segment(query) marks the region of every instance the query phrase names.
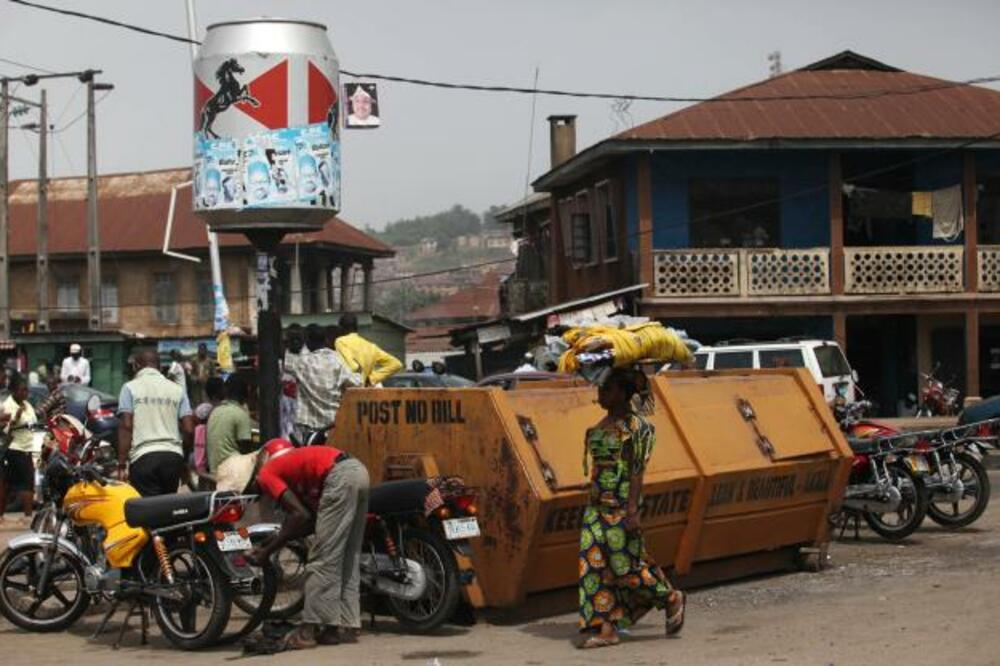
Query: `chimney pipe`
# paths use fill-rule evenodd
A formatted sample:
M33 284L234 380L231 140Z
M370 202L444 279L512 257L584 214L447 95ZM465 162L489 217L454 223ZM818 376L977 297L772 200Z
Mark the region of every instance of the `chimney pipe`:
M553 115L548 117L550 128L550 150L551 168L556 168L574 156L576 152L576 142L575 115Z

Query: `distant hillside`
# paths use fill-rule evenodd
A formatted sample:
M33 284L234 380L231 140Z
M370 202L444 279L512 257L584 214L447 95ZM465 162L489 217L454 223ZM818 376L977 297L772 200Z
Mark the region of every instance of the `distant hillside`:
M398 220L387 224L384 230L376 231L369 228L367 231L389 244L398 247L405 247L415 245L425 238L433 238L441 247L448 247L456 237L469 234L474 234L486 229L492 229L498 227L492 217L499 207L493 206L481 216L457 203L451 209L431 215Z

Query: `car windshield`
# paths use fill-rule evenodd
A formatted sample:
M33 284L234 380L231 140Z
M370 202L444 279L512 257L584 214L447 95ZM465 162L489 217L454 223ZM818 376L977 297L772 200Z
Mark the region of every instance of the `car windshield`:
M458 375L442 375L441 378L443 385L447 387L467 387L476 385L472 381Z
M770 350L759 350L759 364L761 368L805 367L804 357L800 349L770 349Z
M753 351L747 351L743 352L715 352L714 367L715 370L726 369L741 369L753 367Z
M102 404L117 402L117 398L110 394L88 387L78 385L69 384L61 386L61 390L68 401L76 403L87 403L92 395L97 395L100 399Z
M839 346L830 344L815 347L814 350L819 367L823 377L825 378L846 376L851 374L851 369Z

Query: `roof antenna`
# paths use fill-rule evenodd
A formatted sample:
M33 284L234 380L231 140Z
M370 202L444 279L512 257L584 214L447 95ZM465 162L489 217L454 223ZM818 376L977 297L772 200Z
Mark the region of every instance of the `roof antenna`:
M780 50L776 50L767 54L767 59L769 63L769 76L774 77L780 75L783 71Z

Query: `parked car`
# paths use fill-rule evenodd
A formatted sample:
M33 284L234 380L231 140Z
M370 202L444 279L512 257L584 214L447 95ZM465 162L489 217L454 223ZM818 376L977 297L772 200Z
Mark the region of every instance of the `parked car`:
M448 388L473 386L474 382L458 375L450 374L441 374L429 372L400 372L382 381L382 386L389 388Z
M858 393L857 385L858 379L856 372L852 370L837 342L814 339L789 339L771 342L738 341L726 342L711 346L703 346L695 354L695 368L705 370L776 368L783 367L804 367L810 371L822 391L827 402L833 402L839 395L849 403L855 401ZM660 372L678 368L672 363Z
M523 384L542 381L551 381L555 380L564 381L579 381L582 385L584 380L565 374L542 371L536 372L523 372L501 373L489 376L476 383L479 387L499 386L505 390L511 390L517 388Z

